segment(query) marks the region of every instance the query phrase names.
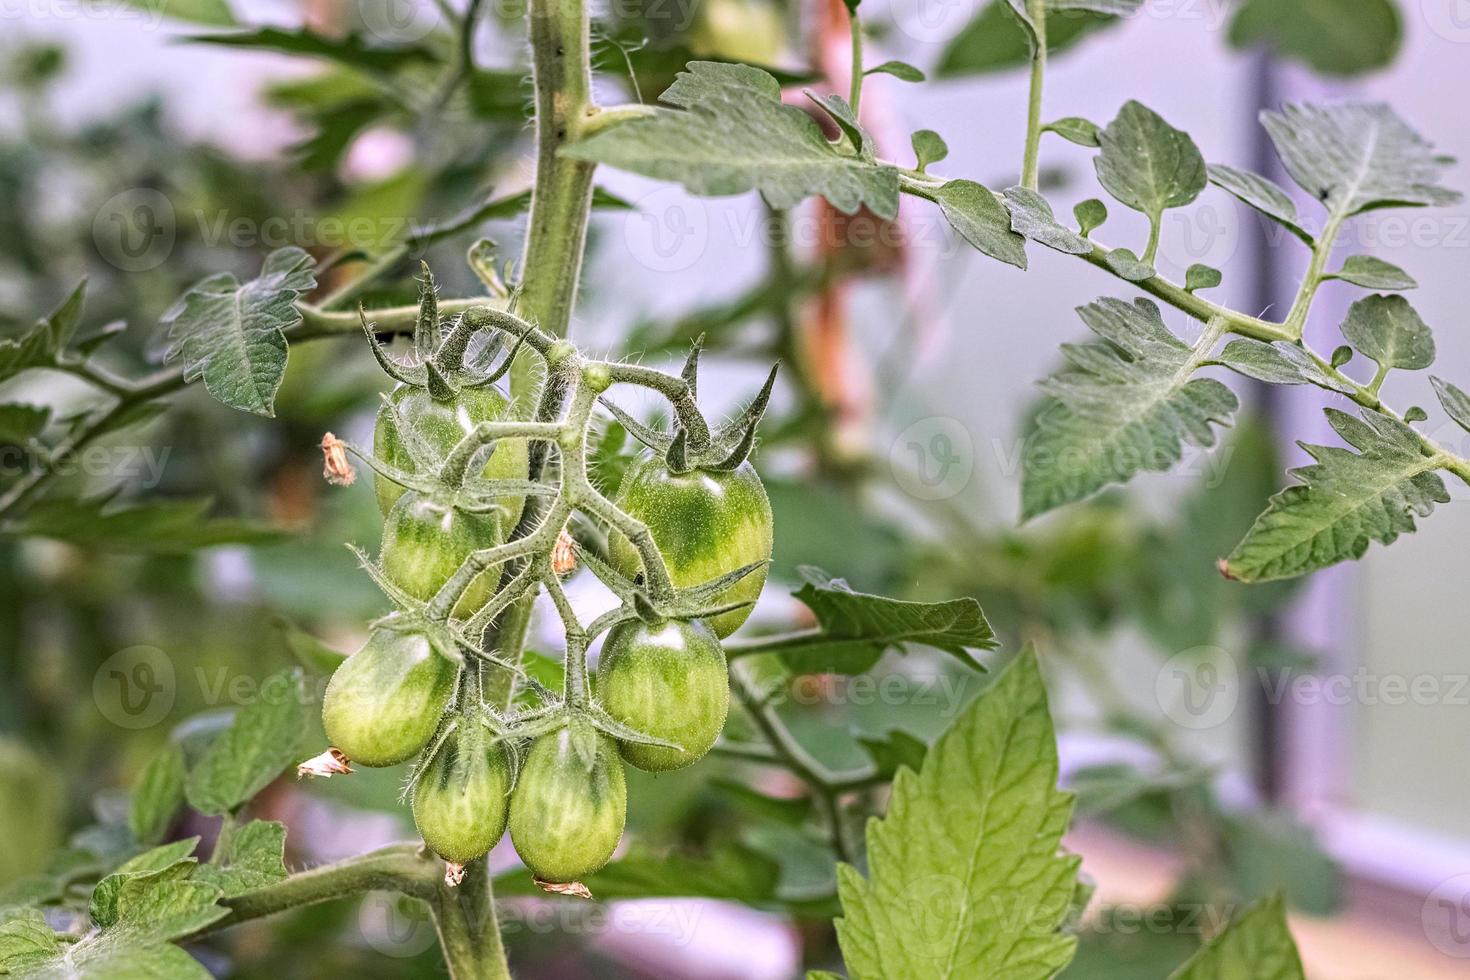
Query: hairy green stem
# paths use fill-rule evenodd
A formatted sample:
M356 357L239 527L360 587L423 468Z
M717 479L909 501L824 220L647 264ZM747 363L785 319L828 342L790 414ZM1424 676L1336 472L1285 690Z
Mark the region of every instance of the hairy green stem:
M1296 340L1302 338L1311 306L1325 274L1327 265L1346 217L1346 214L1333 214L1314 245L1308 269L1301 283L1298 293L1284 322L1284 326L1290 335L1288 339Z
M854 118L859 118L860 101L864 79L863 66L863 44L862 27L856 4L852 4L848 8L850 19L851 51L851 72L849 101Z
M456 888L442 881L437 884L428 900L451 980L510 980L510 973L493 903L492 885L485 858L481 858L466 867L464 878Z
M582 0L530 0L528 20L533 70L537 154L535 179L522 266L523 281L516 308L526 318L553 336L566 336L577 293L591 203L594 165L560 156L561 149L580 137L587 118L596 111L591 99L591 86L588 13Z
M1034 191L1039 189L1039 152L1042 124L1041 120L1044 80L1047 63L1048 46L1046 5L1044 0L1026 0L1027 15L1034 27L1035 43L1031 58L1026 137L1023 160L1022 181L1023 186Z

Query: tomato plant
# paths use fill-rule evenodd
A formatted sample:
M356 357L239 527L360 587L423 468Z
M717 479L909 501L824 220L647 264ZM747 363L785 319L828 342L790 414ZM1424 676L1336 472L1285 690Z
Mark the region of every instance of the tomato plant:
M508 977L495 896L715 898L783 912L826 940L810 958L858 977L1051 977L1069 968L1091 892L1062 841L1072 819L1043 672L1074 666L1105 703L1104 722L1160 759L1158 774L1088 769L1070 779L1088 805L1178 830L1196 852L1171 913L1194 900L1259 899L1210 942L1184 950L1173 976L1303 976L1280 895L1243 885L1239 840L1302 837L1233 812L1200 765L1071 651L1057 624L1074 617L1104 635L1134 592L1161 599L1136 615L1151 634L1178 629L1174 609L1216 614L1224 584L1294 579L1392 543L1451 498L1446 480L1470 483L1470 461L1444 432L1470 431L1470 396L1447 379L1428 379L1448 425L1433 431L1422 406L1393 407L1388 380L1432 367L1434 335L1401 292L1418 284L1377 257L1337 255L1348 228L1371 211L1453 204L1442 154L1385 104L1285 105L1262 116L1283 169L1313 213L1267 176L1207 161L1196 140L1136 100L1108 122L1045 115L1048 55L1139 10L1140 0L996 0L976 20L987 48L945 54L937 70L1019 63L1031 70L1015 185L1002 188L939 173L950 151L936 131L915 131L902 159L869 129L863 90L874 75L916 84L926 72L902 61L873 62L858 0L823 11L819 75L840 48L847 95L816 78L805 109L782 97L799 75L738 62L778 60L788 27L773 4L728 1L705 7L688 39L651 47L593 22L583 0L531 0L527 16L536 166L530 192L474 200L458 218L325 254L292 245L269 251L253 280L214 270L161 314L169 339L160 371L125 378L94 357L118 331L81 334L84 290L0 349L0 382L35 371L67 375L102 399L93 407L0 404L0 439L41 451L0 488L0 531L165 553L280 536L257 522L205 519L206 505L65 495L66 461L157 414L165 400L196 381L231 408L269 417L287 400L287 350L325 338L351 336L383 372L370 446L325 435L325 478L346 488L365 466L382 521L378 554L357 553L383 617L355 622L367 640L346 659L296 631L282 630L294 656L323 679L321 754L300 763L308 687L298 672L274 675L281 692L179 730L139 774L124 819L92 830L42 874L0 899L0 971L8 975L200 976L186 949L239 922L383 888L427 905L451 977ZM1045 250L1130 292L1079 309L1094 342L1067 346L1019 459L1022 517L1054 520L1026 537L984 537L960 503L936 508L944 542L898 542L884 594L862 588L869 545L892 535L839 541L857 585L798 560L772 574L781 540L833 539L884 508L877 465L845 438L854 400L824 358L841 361L840 279L884 256L831 245L812 268L792 262L790 211L817 198L825 221L899 222L901 199L935 211L978 254L1022 270ZM699 198L759 192L769 217L771 274L750 296L595 356L571 336L593 208L629 209L595 182L606 168L675 184ZM335 167L357 133L388 117L407 126L446 190L488 177L484 145L446 144L462 110L519 130L521 71L477 65L481 4L472 1L433 44L388 44L269 28L210 38L211 43L310 53L361 74L277 92L283 101L330 98L306 153ZM1197 527L1163 529L1097 495L1214 444L1241 406L1224 373L1328 392L1327 423L1348 447L1317 445L1286 491L1248 490L1253 521L1202 559ZM294 761L299 775L332 777L407 764L403 792L420 839L290 875L284 824L258 816L267 786ZM1197 263L1176 283L1161 267L1169 217L1213 187L1242 201L1302 250L1304 271L1279 319L1214 300L1225 273ZM991 676L921 737L898 726L853 734L817 713L795 725L790 696L869 673L922 647L947 679ZM770 320L758 360L785 364L724 421L712 421L700 389L703 329ZM623 765L733 798L763 822L688 819L694 856L626 825L652 783ZM1231 31L1318 66L1382 63L1381 44L1309 49L1300 10L1240 3ZM1061 217L1043 191L1042 140L1049 133L1089 153L1101 192L1139 217L1134 238L1092 197ZM489 238L471 244L464 276L479 293L444 299L419 253L482 225L526 214L520 259L507 263ZM1014 597L1016 634L1052 644L977 659L1002 644L973 594ZM1333 283L1365 290L1324 345L1317 296ZM602 106L592 72L625 64L636 99ZM100 673L152 693L155 663ZM795 604L750 619L773 583L791 585ZM26 765L14 797L44 797L45 767ZM207 862L176 823L211 819ZM635 355L645 351L688 351L677 372L647 365ZM798 472L759 450L770 444L812 451ZM299 402L331 405L319 362ZM1239 623L1189 622L1197 645ZM811 337L794 326L808 301L824 311ZM212 443L197 448L202 470L233 454ZM639 79L666 81L656 106L640 97ZM1165 310L1199 324L1188 340L1165 322ZM958 583L962 597L932 601L933 583ZM1380 0L1351 15L1387 24ZM308 590L323 549L293 581ZM658 406L637 417L627 394ZM604 601L590 618L584 588Z

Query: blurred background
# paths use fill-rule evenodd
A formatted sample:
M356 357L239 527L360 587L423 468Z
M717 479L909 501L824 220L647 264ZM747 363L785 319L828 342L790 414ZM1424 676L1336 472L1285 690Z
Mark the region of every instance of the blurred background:
M801 614L786 592L799 565L817 565L865 590L922 598L976 595L1011 652L1035 640L1050 676L1067 783L1079 793L1079 820L1069 842L1099 886L1070 977L1163 978L1244 901L1285 888L1311 977L1470 976L1470 775L1458 751L1470 742L1470 671L1456 607L1470 572L1470 509L1444 507L1421 533L1297 586L1237 587L1213 569L1304 456L1294 440L1330 442L1317 393L1242 391L1251 407L1221 447L1119 492L1018 527L1018 469L1040 379L1082 332L1074 307L1127 289L1092 268L1037 249L1025 274L973 253L928 209L906 207L898 223L839 215L820 201L777 215L752 196L712 200L608 171L599 183L623 203L598 212L574 335L582 345L672 366L701 332L712 352L700 393L716 415L751 395L776 357L785 369L758 458L777 512L776 573L749 629L772 628ZM213 272L252 276L269 249L298 244L341 270L383 258L423 226L528 186L528 89L519 3L497 0L481 8L468 77L448 84L458 3L403 0L11 0L0 5L0 336L14 337L88 280L80 337L111 338L101 360L120 374L144 374L161 353L159 318L187 286ZM103 852L132 778L163 742L202 740L273 670L354 646L385 603L342 543L376 547L378 515L367 487L329 488L315 447L326 429L366 442L384 382L359 338L294 346L274 419L250 418L193 389L102 439L0 543L0 898L60 861ZM1193 136L1208 160L1276 172L1256 113L1288 99L1386 100L1446 153L1470 160L1461 95L1470 85L1470 3L1454 0L1151 0L1136 17L1058 14L1045 114L1106 121L1135 97ZM773 870L776 892L747 903L648 899L585 906L531 897L502 903L513 961L525 976L785 978L835 961L831 856L780 803L800 789L779 775L714 758L690 772L632 780L632 838ZM933 128L951 148L939 171L1003 187L1015 182L1025 114L1024 39L1001 5L983 0L867 0L872 62L901 57L930 74L923 85L873 75L862 104L885 157L908 159L907 133ZM846 91L847 16L837 0L610 0L595 7L596 54L605 101L652 100L692 58L737 59L777 69L792 86ZM783 712L805 743L836 768L913 759L984 683L940 654L887 657L881 677L789 676ZM377 895L247 925L194 952L223 977L432 976L440 967L430 924L410 904ZM1176 279L1194 262L1223 270L1222 303L1280 316L1305 265L1306 251L1213 187L1194 208L1168 213L1160 270ZM1399 264L1424 284L1412 301L1438 335L1442 364L1470 363L1460 295L1470 247L1470 208L1384 212L1361 219L1345 247ZM337 859L413 833L395 771L273 786L255 809L288 824L293 866ZM463 256L478 238L498 242L497 262L518 256L522 221L514 208L408 250L366 303L411 302L413 259L427 258L448 297L483 290ZM60 425L98 396L82 381L34 370L0 382L2 401L46 404ZM1045 187L1060 214L1097 193L1087 150L1057 140L1044 143ZM23 475L34 434L0 427L0 488ZM107 523L77 519L80 502L110 489L145 508ZM1329 287L1308 329L1327 338L1352 297ZM633 448L608 425L600 478L614 483ZM1106 239L1142 238L1142 218L1116 213ZM1411 404L1410 378L1393 377L1387 399ZM1470 164L1460 163L1445 183L1470 189ZM1435 437L1470 448L1448 424ZM549 624L535 648L556 653Z

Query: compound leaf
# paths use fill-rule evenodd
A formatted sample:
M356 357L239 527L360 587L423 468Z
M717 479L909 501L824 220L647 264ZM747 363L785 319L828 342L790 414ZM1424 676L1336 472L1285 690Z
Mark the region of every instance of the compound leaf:
M165 360L183 360L185 380L192 382L202 377L209 392L226 405L264 416L273 416L273 400L286 370L287 352L285 331L298 325L303 317L295 305L299 296L315 287L314 261L306 251L294 246L276 250L266 257L259 277L242 285L230 272L212 275L191 288L163 316L170 342Z
M1279 111L1263 111L1261 118L1289 174L1298 185L1323 203L1334 221L1375 209L1399 206L1431 206L1457 203L1462 195L1439 184L1443 172L1453 161L1434 153L1433 147L1385 104L1342 103L1330 105L1288 104Z
M929 750L919 771L898 769L887 816L867 824L868 876L849 865L838 866L842 915L835 924L849 975L856 980L927 980L980 977L1007 980L1055 975L1073 956L1076 940L1059 929L1070 910L1079 861L1059 850L1072 810L1072 796L1057 789L1058 767L1054 732L1036 654L1028 650L979 697Z
M572 145L562 152L573 158L603 163L650 177L678 182L693 194L709 196L732 195L758 189L773 208L790 208L809 195L819 194L844 213L852 214L864 205L884 219L897 215L899 185L897 171L828 142L815 120L799 108L781 104L779 82L767 72L744 65L692 61L660 99L674 108L660 108L650 117L631 120Z
M261 682L256 699L239 710L231 726L215 739L190 772L186 785L187 800L193 808L206 815L218 815L231 812L252 798L296 760L306 718L300 669L293 669L275 674Z
M1023 516L1028 519L1086 497L1111 484L1125 482L1141 471L1163 471L1181 460L1184 442L1206 449L1215 443L1213 424L1227 422L1239 405L1233 392L1217 380L1189 378L1209 355L1182 342L1166 329L1159 308L1150 300L1127 301L1105 298L1078 310L1085 324L1104 340L1104 344L1063 345L1063 353L1071 366L1040 385L1055 401L1039 416L1037 429L1024 457L1022 482Z
M1204 947L1170 976L1170 980L1303 980L1304 973L1297 949L1288 927L1283 898L1278 895L1264 900L1242 914L1219 936Z
M1299 483L1278 493L1238 547L1220 567L1229 578L1250 582L1290 578L1362 556L1373 541L1390 545L1399 535L1416 530L1415 517L1429 516L1435 504L1449 502L1447 489L1437 472L1442 462L1423 453L1418 436L1407 424L1365 409L1360 419L1335 409L1326 409L1330 424L1355 450L1302 444L1317 463L1292 471Z

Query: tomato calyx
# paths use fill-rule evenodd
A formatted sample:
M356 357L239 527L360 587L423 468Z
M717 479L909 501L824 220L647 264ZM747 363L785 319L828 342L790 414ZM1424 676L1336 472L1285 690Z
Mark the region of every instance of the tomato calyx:
M359 309L360 320L373 355L384 372L400 383L427 390L436 401L450 401L462 391L496 384L509 370L521 341L495 366L494 361L504 348L504 333L493 331L470 364L468 357L470 342L483 328L479 318L463 315L454 320L446 333L438 311L436 283L426 263L421 263L420 302L413 333L413 358L407 362L396 358L379 342L376 330L360 304Z
M599 401L629 433L656 453L662 454L669 472L681 475L697 469L715 472L733 472L749 458L755 444L757 428L768 406L779 369L778 363L772 367L762 388L746 407L707 436L693 433L676 418L672 432L664 433L642 424L604 396ZM693 345L680 374L692 399L697 396L697 374L703 339L702 335Z

